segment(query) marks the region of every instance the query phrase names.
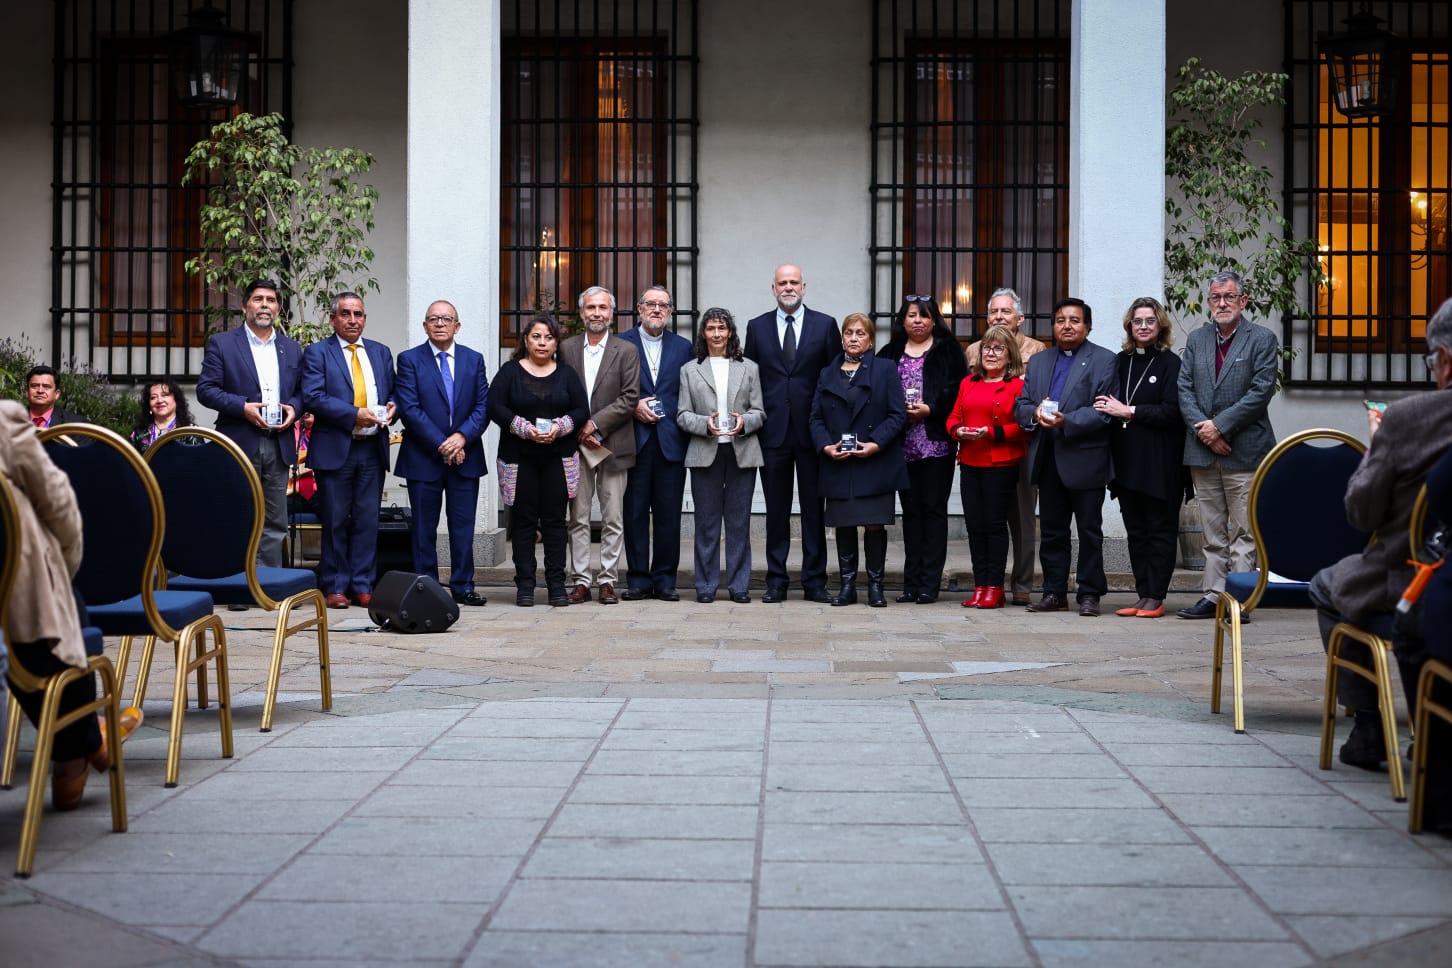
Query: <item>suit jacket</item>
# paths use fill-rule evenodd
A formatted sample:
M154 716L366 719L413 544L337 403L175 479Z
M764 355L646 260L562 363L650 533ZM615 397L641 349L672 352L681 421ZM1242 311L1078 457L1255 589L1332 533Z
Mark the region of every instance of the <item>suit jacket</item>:
M56 426L67 423L91 423L85 417L77 413L65 410L56 405L52 408L50 420L48 426ZM27 408L27 419L29 419L29 412ZM35 426L32 421L32 429Z
M1145 358L1131 352L1122 352L1117 359L1117 387L1115 395L1120 401L1135 406L1135 415L1127 424L1117 419L1111 419L1111 448L1114 470L1111 492L1117 496L1121 489L1130 490L1179 505L1184 500L1188 475L1184 465L1184 424L1179 410L1178 380L1181 359L1168 349L1147 351L1148 363L1134 365L1134 383L1126 390L1126 379L1131 362Z
M26 407L16 402L0 400L0 470L11 482L18 511L20 552L15 581L7 609L7 634L12 642L39 642L67 665L84 668L88 662L71 582L82 561L83 539L82 518L68 477L46 455Z
M1374 614L1392 612L1413 574L1408 564L1410 517L1418 492L1429 470L1452 445L1452 391L1441 390L1422 393L1393 402L1386 408L1380 427L1348 484L1344 505L1350 525L1375 534L1363 552L1343 559L1332 567L1329 585L1335 608L1354 621L1364 621Z
M666 461L679 462L684 460L688 441L677 424L676 418L681 387L681 368L694 360L694 352L690 341L670 331L663 332L658 377L652 380L639 327L622 332L619 338L635 346L639 356L639 398L657 397L666 412L659 422L651 424L636 420L634 427L637 454L642 450L652 435L656 435L662 455Z
M1029 360L1023 390L1015 406L1015 415L1019 424L1030 435L1028 456L1031 480L1036 483L1041 479L1044 446L1051 440L1059 479L1065 487L1076 490L1086 490L1105 487L1111 476L1111 459L1109 445L1109 417L1094 410L1093 403L1097 396L1114 392L1117 354L1087 340L1074 354L1067 379L1059 395L1060 412L1066 417L1064 423L1052 430L1038 425L1032 420L1039 404L1047 397L1054 367L1061 354L1054 348L1036 354Z
M708 435L707 424L709 417L717 411L716 385L709 358L702 361L691 360L680 371L679 410L676 419L680 430L690 436L684 462L687 467L709 467L714 462L720 445L716 437ZM758 434L766 420L758 367L750 360L730 361L728 371L728 412L741 413L743 421L743 432L732 439L733 451L738 468L761 467L764 462Z
M1190 333L1183 351L1178 386L1181 415L1186 424L1185 463L1191 466L1208 466L1217 460L1227 470L1253 471L1276 443L1268 412L1275 389L1280 355L1275 335L1265 327L1242 320L1233 337L1218 378L1215 369L1217 327L1211 322ZM1197 436L1193 425L1208 418L1231 445L1232 454L1218 458Z
M454 468L464 476L477 478L488 474L482 437L488 426L487 406L488 384L484 359L480 353L455 341L453 345L453 389L452 416L434 346L427 341L399 354L394 392L405 430L394 470L399 477L412 481L441 481L446 467L438 449L445 439L457 431L465 438L464 460Z
M261 388L244 324L237 328L216 334L208 340L197 385L198 402L217 412L216 430L231 439L250 457L254 456L265 433L245 418L244 404L261 402ZM278 355L279 401L292 407L298 419L304 414L300 390L302 367L302 348L296 341L275 329L272 340ZM277 436L283 458L289 465L297 462L294 435L289 431Z
M588 384L584 362L585 334L579 334L565 340L559 347L557 360L577 373L590 401L590 415L612 455L598 466L605 471L627 470L634 465L636 452L634 410L640 394L640 366L636 345L622 340L618 334L611 334L606 341L593 392Z
M308 464L316 471L329 471L341 468L349 452L358 411L353 403L354 393L350 362L336 338L331 337L308 346L303 355L302 393L304 407L315 416L308 454ZM377 405L382 406L395 401L392 356L387 347L375 341L360 339L371 365L377 392ZM389 435L387 427L381 427L373 439L381 468L389 468Z
M748 321L744 349L745 357L757 363L766 407L766 422L762 437L763 446L770 449L789 447L814 450L808 418L820 374L841 352L841 337L835 318L803 306L797 330L797 349L792 366L788 369L783 359L775 309Z
M840 356L821 371L810 417L813 444L821 462L819 492L823 497L837 499L872 496L910 488L903 447L903 438L906 425L905 399L895 363L868 352L850 383L842 378ZM859 443L875 442L881 449L874 457L834 460L820 453L828 445L839 442L844 433L855 433Z

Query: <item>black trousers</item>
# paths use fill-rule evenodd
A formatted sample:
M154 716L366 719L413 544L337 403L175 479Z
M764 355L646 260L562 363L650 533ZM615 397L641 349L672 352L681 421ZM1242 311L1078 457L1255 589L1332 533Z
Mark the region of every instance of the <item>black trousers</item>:
M510 537L517 589L532 591L536 586L537 565L535 549L537 530L544 544L544 566L546 583L551 594L563 594L565 590L565 571L567 540L566 512L568 505L567 487L562 462L557 454L548 453L526 457L519 462L515 501L510 514Z
M1179 524L1179 504L1136 491L1121 489L1117 494L1127 534L1127 543L1138 596L1162 601L1166 598L1174 566Z
M1070 535L1071 523L1077 527L1079 546L1076 573L1077 597L1091 596L1102 597L1108 589L1103 566L1102 543L1102 509L1105 493L1104 488L1070 489L1063 484L1058 473L1051 443L1042 450L1039 472L1040 543L1040 562L1044 577L1044 592L1066 597L1072 547Z
M996 467L977 467L965 465L960 468L960 492L969 544L975 586L1003 587L1009 544L1008 515L1017 512L1017 490L1018 466Z
M91 714L57 732L52 749L52 761L65 761L85 757L101 746L101 735L96 715ZM22 642L11 643L12 661L16 660L35 676L48 676L64 670L68 667L54 656L45 643ZM94 674L88 674L66 686L61 695L58 712L61 716L96 699L97 694ZM29 692L19 691L12 682L10 687L25 715L34 725L39 718L44 695L43 691Z
M769 589L785 590L789 584L786 561L790 544L790 527L794 475L799 504L802 554L801 587L808 591L825 591L827 558L824 518L824 503L819 490L820 454L809 448L794 448L789 443L781 448L765 448L760 475L766 508L766 584Z
M900 492L905 559L904 564L904 591L935 594L940 589L946 560L948 509L955 459L952 455L907 462L910 489Z
M627 564L627 587L633 590L645 592L675 591L680 555L681 510L687 471L683 462L668 461L661 453L657 433L652 433L637 454L635 464L628 472L624 500L624 547Z

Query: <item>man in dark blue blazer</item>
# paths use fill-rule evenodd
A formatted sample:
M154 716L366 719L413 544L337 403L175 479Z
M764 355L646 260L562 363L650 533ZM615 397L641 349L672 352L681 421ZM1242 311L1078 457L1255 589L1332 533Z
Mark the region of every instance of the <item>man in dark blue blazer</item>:
M826 588L826 553L823 504L818 487L819 458L810 436L809 416L820 372L841 352L841 336L834 317L804 307L805 283L800 268L786 263L777 268L772 287L778 308L748 321L743 354L758 365L767 418L760 433L764 459L761 478L766 510L767 587L762 602L779 602L785 598L789 582L786 561L789 545L794 473L801 518L802 550L801 582L806 600L826 603L831 600Z
M686 476L684 460L688 442L676 423L681 368L695 357L690 341L666 329L673 307L673 298L663 286L652 286L640 295L637 305L639 325L620 334L621 339L634 345L640 357L640 396L635 409L636 461L628 471L624 500L624 537L627 566L627 587L621 597L629 601L651 598L677 602L676 575L679 563L681 510Z
M395 415L392 355L385 345L361 338L366 322L364 303L356 293L344 292L332 299L330 321L336 336L308 346L303 355L302 393L304 408L315 416L307 461L315 472L322 513L320 584L329 608L347 608L349 601L361 607L371 606L383 477L389 466L389 426Z
M1029 435L1029 470L1032 482L1039 487L1040 529L1040 561L1044 577L1044 594L1039 602L1028 605L1029 612L1067 611L1067 585L1071 551L1070 524L1076 524L1079 540L1076 595L1081 616L1094 617L1100 615L1100 598L1108 591L1102 556L1102 508L1111 471L1108 416L1094 407L1095 398L1113 392L1117 374L1117 354L1087 341L1092 325L1092 309L1080 299L1071 297L1060 300L1053 311L1054 348L1035 354L1028 362L1023 391L1015 404L1015 419Z
M290 467L297 461L293 425L301 410L300 383L302 367L302 347L274 326L280 309L276 283L264 280L250 284L244 294L244 326L214 335L208 340L197 386L197 399L203 405L217 411L216 430L231 439L251 460L261 480L264 503L264 524L256 562L262 567L282 567L282 549L287 527L286 491ZM271 426L266 418L272 406L280 407L281 424Z
M445 300L429 304L423 323L427 341L398 355L395 397L405 430L394 471L406 480L413 514L412 544L415 571L438 580L436 532L444 499L447 494L450 559L450 586L455 603L481 607L487 600L474 591L473 543L480 478L488 474L482 438L488 423L486 411L488 388L484 359L480 353L455 341L461 325L456 308Z

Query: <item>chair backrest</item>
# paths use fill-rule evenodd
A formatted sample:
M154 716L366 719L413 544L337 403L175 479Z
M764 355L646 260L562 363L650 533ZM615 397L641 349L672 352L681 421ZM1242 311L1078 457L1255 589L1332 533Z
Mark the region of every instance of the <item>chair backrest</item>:
M84 550L82 562L73 582L88 605L107 605L140 595L150 623L163 638L174 639L177 633L163 622L153 600L165 527L157 482L133 446L117 434L94 424L65 424L41 430L40 439L52 461L68 475L82 517Z
M274 607L257 582L255 563L264 517L264 506L260 480L250 460L231 439L213 430L186 426L164 434L147 450L145 458L160 487L168 525L161 558L167 570L196 579L217 579L245 573L253 595L264 608Z
M1349 479L1360 463L1366 445L1347 433L1329 429L1313 429L1294 434L1278 444L1262 461L1252 480L1249 508L1251 526L1261 566L1261 584L1266 580L1266 570L1295 581L1309 582L1318 570L1363 549L1371 536L1350 526L1346 518L1344 499Z

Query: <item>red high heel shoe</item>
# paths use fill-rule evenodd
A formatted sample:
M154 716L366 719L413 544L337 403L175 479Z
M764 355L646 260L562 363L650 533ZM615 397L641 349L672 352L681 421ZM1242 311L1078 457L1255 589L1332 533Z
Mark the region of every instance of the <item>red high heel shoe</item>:
M984 588L976 607L980 609L996 609L1004 606L1004 590L1002 586L989 586Z
M978 607L980 601L985 590L985 586L975 586L974 590L970 598L961 602L962 607L967 608L971 608Z

